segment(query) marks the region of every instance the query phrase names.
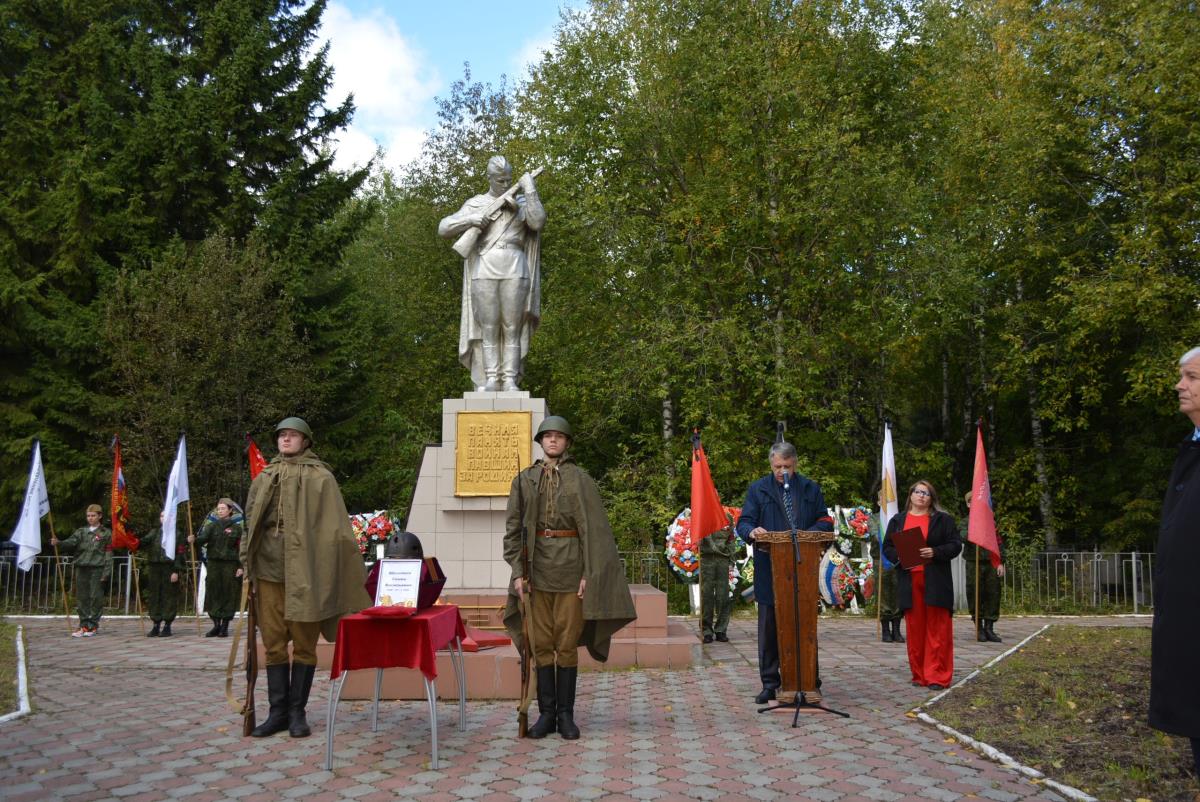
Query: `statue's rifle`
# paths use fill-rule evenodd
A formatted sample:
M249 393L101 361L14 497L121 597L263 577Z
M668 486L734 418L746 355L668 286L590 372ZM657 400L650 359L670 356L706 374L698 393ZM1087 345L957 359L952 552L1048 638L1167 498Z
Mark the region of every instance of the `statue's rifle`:
M463 259L468 258L484 229L497 219L507 204L514 201L516 194L521 188L524 175L521 180L515 183L502 194L494 199L483 211L484 223L483 229L471 225L455 242L453 248ZM526 174L530 179L536 178L543 172L544 168L538 168Z

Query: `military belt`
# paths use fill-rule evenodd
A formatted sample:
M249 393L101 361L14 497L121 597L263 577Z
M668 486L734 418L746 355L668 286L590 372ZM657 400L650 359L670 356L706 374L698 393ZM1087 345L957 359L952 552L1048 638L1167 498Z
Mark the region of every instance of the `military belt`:
M545 529L537 531L537 537L556 538L577 538L578 534L577 530L558 530Z

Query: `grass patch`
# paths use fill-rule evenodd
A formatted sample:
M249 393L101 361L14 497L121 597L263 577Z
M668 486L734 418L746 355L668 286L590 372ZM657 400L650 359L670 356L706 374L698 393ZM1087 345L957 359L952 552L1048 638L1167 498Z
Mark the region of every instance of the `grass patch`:
M0 715L15 711L17 707L17 658L15 642L17 626L7 621L0 620Z
M1191 751L1188 741L1150 729L1147 723L1150 667L1150 628L1094 628L1057 625L929 709L930 714L947 725L1003 751L1021 763L1035 767L1048 776L1104 800L1156 800L1191 799L1197 788L1191 769Z

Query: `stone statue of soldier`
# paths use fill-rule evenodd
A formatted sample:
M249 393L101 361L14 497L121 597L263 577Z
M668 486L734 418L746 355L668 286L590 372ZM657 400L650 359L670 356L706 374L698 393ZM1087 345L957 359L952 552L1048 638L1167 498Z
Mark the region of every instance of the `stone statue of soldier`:
M471 375L477 391L517 390L530 340L540 320L540 251L539 234L547 219L533 180L540 171L525 174L514 187L511 166L503 156L493 156L486 165L490 191L467 200L458 212L444 218L439 225L439 235L446 238L456 237L455 249L464 259L462 310L460 322L459 358Z

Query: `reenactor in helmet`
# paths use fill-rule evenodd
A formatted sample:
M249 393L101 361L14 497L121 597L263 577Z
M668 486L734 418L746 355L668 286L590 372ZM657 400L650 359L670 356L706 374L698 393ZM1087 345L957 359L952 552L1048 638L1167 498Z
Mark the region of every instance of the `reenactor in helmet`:
M91 504L86 511L87 526L77 528L69 538L60 541L52 536L51 543L64 553L76 555L73 565L75 577L75 587L80 627L72 633L72 637L92 637L98 633L98 626L104 606L104 585L111 575L112 561L112 531L101 524L102 509L98 504Z
M214 624L204 637L227 637L229 624L237 611L239 596L239 581L243 574L239 556L240 542L244 533L244 521L240 507L229 498L221 498L216 506L215 511L204 523L198 536L189 536L189 541L205 548L206 583L205 588L205 608Z
M513 479L508 502L504 556L514 573L504 617L505 625L514 641L524 654L520 601L530 592L530 646L536 667L538 719L528 730L529 737L540 738L556 731L565 739L578 739L580 732L573 718L578 670L578 646L585 646L595 660L606 662L613 634L637 617L609 523L594 480L567 453L572 441L572 429L564 417L547 416L534 435L545 456Z
M340 617L371 605L364 589L364 567L340 490L330 468L312 452L313 433L305 420L290 416L276 426L278 454L252 482L247 505L248 528L240 546L241 560L255 593L258 623L264 646L270 708L268 718L252 731L253 737L265 737L287 729L292 737L307 737L312 733L306 719L306 706L316 668L318 635L334 642ZM292 644L292 659L289 667L288 642Z

